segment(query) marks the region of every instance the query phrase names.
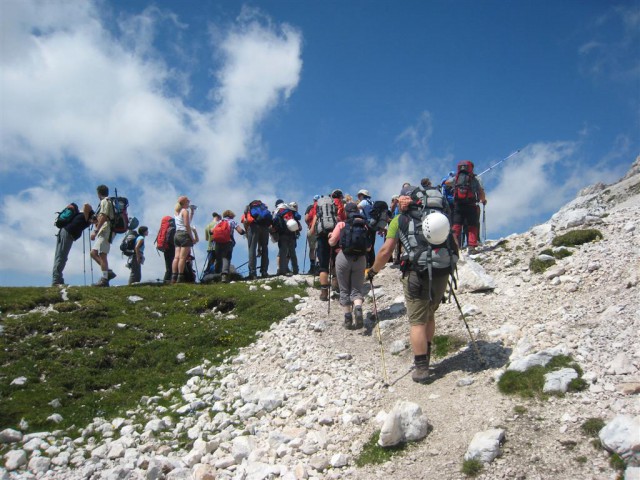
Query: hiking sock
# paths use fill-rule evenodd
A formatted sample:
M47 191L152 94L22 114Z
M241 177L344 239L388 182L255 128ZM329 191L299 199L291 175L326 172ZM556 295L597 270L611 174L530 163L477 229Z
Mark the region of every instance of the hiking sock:
M418 355L414 356L414 362L417 366L417 364L427 362L428 356L429 355L425 354L423 355Z
M106 271L101 271L102 278L107 281L108 281L109 277L108 279L109 274L108 270Z
M184 283L184 274L177 274L176 281L175 283Z

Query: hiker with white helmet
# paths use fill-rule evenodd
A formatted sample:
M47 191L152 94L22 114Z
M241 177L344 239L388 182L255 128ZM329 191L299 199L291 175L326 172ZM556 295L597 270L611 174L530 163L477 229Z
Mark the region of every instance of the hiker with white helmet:
M299 222L301 218L298 212L290 205L282 203L276 205L276 212L273 218L273 228L276 232L278 236L278 266L277 275L299 274L299 268L295 249L296 245L296 239L301 227ZM289 270L288 265L290 259L292 268ZM293 205L297 208L297 203Z
M368 271L367 276L373 287L373 278L384 267L399 242L403 245L402 267L403 275L402 280L406 306L410 324L410 341L414 356L414 368L411 378L417 383L427 383L429 376L429 366L432 342L435 334L435 313L444 296L449 277L453 274L458 257L458 249L451 233L450 221L444 213L446 201L438 189L424 190L410 186L402 189L399 199L400 214L394 217L389 226L385 243L381 248L374 264Z
M345 205L345 212L348 220L338 222L329 236L329 245L337 251L335 263L336 274L340 291L340 298L339 302L344 311L344 325L347 330L363 328L363 314L362 307L364 295L364 274L366 266L366 254L371 247L368 224L355 203L351 202Z

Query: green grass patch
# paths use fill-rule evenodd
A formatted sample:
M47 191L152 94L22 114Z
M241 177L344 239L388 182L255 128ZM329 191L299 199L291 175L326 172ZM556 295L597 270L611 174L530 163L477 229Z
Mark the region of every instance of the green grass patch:
M558 236L553 239L552 245L558 247L563 246L570 247L592 242L603 238L602 233L596 229L585 229L581 230L574 230Z
M601 418L596 417L592 417L584 421L581 426L581 430L587 435L591 437L597 437L600 431L605 425L605 421Z
M439 358L447 356L450 352L456 351L465 345L466 345L466 340L462 338L450 335L437 335L433 337L432 346L432 353L435 358Z
M256 334L295 310L295 304L283 300L296 294L304 295L304 287L287 287L272 281L273 290L249 291L246 283L205 285L142 286L102 289L86 287L72 287L67 289L71 301L62 302L58 288L0 288L0 321L5 332L0 337L0 429L15 428L23 417L28 423L30 432L87 425L95 416L117 416L136 406L141 397L156 395L159 388L182 386L187 379L184 372L208 359L213 367L256 339ZM29 313L33 308L52 304L59 313ZM62 415L63 421L56 425L46 420L53 412ZM25 386L10 385L13 379L23 376L28 379ZM132 304L127 298L135 294L144 300ZM58 398L62 405L56 410L48 404ZM186 357L185 363L179 363L175 358L182 351ZM229 312L237 318L226 318Z
M573 255L573 252L572 252L566 248L559 248L555 250L551 249L546 249L540 252L541 254L545 254L553 257L556 259L561 259Z
M361 467L368 465L372 465L384 463L388 461L406 449L407 445L405 443L390 447L382 447L378 445L380 431L376 431L365 445L355 461L356 466Z
M582 380L582 382L577 382L574 386L570 383L568 392L578 391L577 386L587 385L582 378L583 372L580 366L569 356L561 355L552 358L546 366L535 366L523 372L515 371L506 371L502 376L498 382L498 388L501 393L509 395L518 395L523 398L548 398L550 395L543 392L545 374L564 368L573 368L578 374L578 380Z
M581 464L585 464L588 460L589 459L585 456L579 456L574 459L577 463Z
M462 465L461 472L467 476L474 477L481 473L484 467L483 463L476 459L470 459L468 460L464 460Z
M552 266L556 264L555 259L543 260L540 259L536 256L530 259L529 266L529 270L534 273L542 273Z
M513 412L519 415L523 415L527 412L527 408L523 406L519 405L515 405L513 410L515 411Z
M625 461L618 454L614 453L610 456L609 462L610 466L615 470L624 471L626 466Z

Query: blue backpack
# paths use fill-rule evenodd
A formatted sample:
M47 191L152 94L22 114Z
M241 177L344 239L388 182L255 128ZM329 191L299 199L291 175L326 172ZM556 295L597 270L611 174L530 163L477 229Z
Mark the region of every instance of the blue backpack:
M248 208L250 216L252 217L254 222L258 225L265 226L270 226L273 221L272 214L268 208L264 203L259 200L255 200L250 203Z
M368 222L371 217L371 213L373 209L374 205L374 203L369 198L365 198L367 199L364 199L365 204L362 209L362 213L366 221Z

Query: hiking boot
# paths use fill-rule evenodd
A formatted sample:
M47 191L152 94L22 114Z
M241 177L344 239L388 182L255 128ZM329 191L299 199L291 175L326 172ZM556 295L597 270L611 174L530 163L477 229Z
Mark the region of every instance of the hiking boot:
M417 383L426 383L429 377L429 361L428 359L424 361L415 362L414 367L412 374L412 380Z
M108 270L108 280L114 279L117 275L111 270Z
M184 274L177 274L175 283L185 283Z
M269 276L270 275L266 272L262 272L261 274L261 278L268 278Z
M362 306L355 306L354 309L354 316L355 320L354 329L358 329L363 328L364 324Z
M101 278L97 283L93 284L93 286L98 287L109 287L109 280L105 279L106 278Z
M329 299L329 287L327 286L321 286L320 299L322 301L328 301Z
M222 274L221 277L221 282L225 283L229 283L230 279L228 274Z
M352 330L353 328L353 320L352 313L345 313L344 316L344 327L348 330Z

